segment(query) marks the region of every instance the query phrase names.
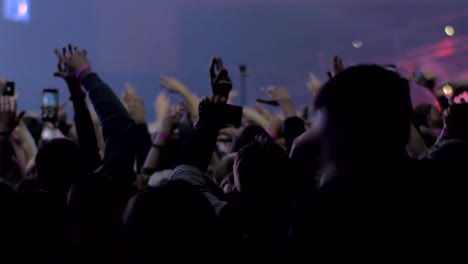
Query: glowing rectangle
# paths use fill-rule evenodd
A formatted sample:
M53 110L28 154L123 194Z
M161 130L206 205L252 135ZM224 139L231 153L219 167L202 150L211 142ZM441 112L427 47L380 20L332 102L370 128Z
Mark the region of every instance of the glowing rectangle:
M3 9L4 19L10 20L12 21L25 23L29 22L30 18L30 0L3 0Z

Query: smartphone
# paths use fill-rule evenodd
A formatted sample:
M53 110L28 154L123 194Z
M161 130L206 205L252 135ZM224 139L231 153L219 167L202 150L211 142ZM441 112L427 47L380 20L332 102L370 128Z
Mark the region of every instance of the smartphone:
M42 102L42 120L48 122L54 123L57 122L58 118L59 104L59 97L58 90L56 89L44 89L43 91Z
M3 96L14 96L15 94L15 83L13 82L7 82L5 88L3 92Z
M243 112L243 108L239 106L227 104L221 105L212 105L208 104L203 106L204 111L210 112L215 114L220 116L218 117L222 117L223 126L226 126L231 125L237 128L241 126L242 122Z
M226 104L223 109L223 117L224 115L226 121L226 125L232 125L237 128L241 127L242 122L243 112L243 108L239 106L234 105Z

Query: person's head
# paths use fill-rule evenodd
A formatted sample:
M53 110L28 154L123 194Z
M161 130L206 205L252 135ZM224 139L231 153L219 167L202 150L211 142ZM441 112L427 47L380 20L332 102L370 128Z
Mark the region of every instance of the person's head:
M266 130L260 126L256 125L250 125L245 127L244 127L233 140L232 148L232 152L237 152L245 146L254 141L259 137L264 138L271 140L270 136Z
M80 251L85 255L101 250L103 252L111 247L117 233L119 225L119 214L121 214L124 203L118 196L118 190L114 189L113 181L110 176L97 173L85 175L79 177L74 181L69 190L67 204L70 217L70 228L73 245L74 248Z
M189 259L194 263L205 259L209 260L212 255L212 246L216 244L214 241L215 211L205 196L190 185L181 181L169 181L157 187L148 189L135 195L128 203L123 218L125 243L131 263L176 263Z
M277 212L281 209L289 202L290 186L288 175L290 172L290 159L286 152L278 145L271 140L263 138L259 138L243 147L237 154L234 163L234 178L236 195L239 195L239 205L248 212L264 213L262 212L273 213Z
M66 193L71 183L82 171L80 150L78 144L66 138L62 138L58 139L53 139L42 146L37 153L35 160L36 174L37 172L36 180L40 188L51 192Z
M315 101L316 116L323 118L323 126L315 126L322 129L321 134L324 140L325 148L330 159L342 166L346 164L356 166L369 164L369 160L377 161L405 153L405 149L409 136L412 111L408 82L400 77L397 73L389 71L377 65L361 65L348 68L327 82L322 88Z

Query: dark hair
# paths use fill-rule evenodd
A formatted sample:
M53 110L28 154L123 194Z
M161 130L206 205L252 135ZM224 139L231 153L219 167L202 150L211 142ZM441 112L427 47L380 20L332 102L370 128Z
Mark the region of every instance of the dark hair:
M170 181L155 188L151 188L136 195L129 201L124 217L124 229L125 239L131 262L141 263L152 260L158 262L176 262L190 259L195 262L206 258L210 259L211 253L204 252L207 245L215 246L214 240L215 214L212 206L203 194L187 183L180 181Z
M236 176L240 185L240 190L238 190L244 198L247 203L256 205L256 201L272 201L268 204L263 205L267 207L271 206L275 207L280 206L282 202L287 201L286 197L290 194L290 186L288 175L290 172L290 161L289 157L283 148L269 139L259 137L241 149L237 154L234 167Z
M233 139L232 152L236 152L240 151L240 149L252 142L256 140L257 137L263 138L267 140L272 140L272 139L265 129L260 126L256 125L249 125L242 129L237 136Z
M53 191L66 192L74 179L82 173L80 149L77 143L65 138L61 138L59 139L54 139L44 144L39 150L35 159L35 163L37 174L37 181L40 187L48 191Z
M315 101L316 110L322 108L327 111L326 135L331 138L330 153L342 155L344 150L356 150L368 148L375 148L375 141L388 150L400 151L405 148L408 141L412 116L412 109L408 82L395 73L376 65L361 65L348 68L327 82L322 88Z

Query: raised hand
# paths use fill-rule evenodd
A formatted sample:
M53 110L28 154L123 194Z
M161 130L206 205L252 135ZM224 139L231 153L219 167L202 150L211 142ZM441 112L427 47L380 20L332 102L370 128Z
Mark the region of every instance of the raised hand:
M296 116L296 113L293 105L292 100L286 88L271 86L270 87L263 89L262 90L267 94L269 98L267 99L260 99L262 98L257 99L257 102L274 106L280 106L285 116L285 118Z
M161 123L160 131L158 131L167 135L171 135L173 132L175 128L177 128L180 123L181 115L182 117L182 112L180 111L176 111L174 112L169 114L164 117Z
M168 96L164 93L161 92L156 98L153 104L153 105L157 120L162 120L168 111L169 109L170 104L170 100Z
M144 104L142 98L137 95L135 89L127 83L126 86L124 93L122 97L122 101L127 108L128 111L130 115L134 120L136 124L145 124L146 122L146 112L144 106Z
M309 73L309 80L306 85L307 86L307 90L313 95L311 96L316 96L320 90L322 86L322 83L314 73Z
M239 92L235 90L231 90L229 93L228 98L228 103L232 103L235 98L239 95Z
M17 103L15 97L7 96L0 96L0 134L5 136L9 136L17 126L21 120L25 113L26 112L22 112L17 115Z
M53 75L55 76L63 78L66 80L81 79L91 71L90 64L86 56L87 54L86 50L81 50L76 47L74 47L70 44L67 48L63 48L61 53L58 49L55 49L55 53L59 60L58 67L57 65L58 71Z
M288 102L291 101L291 98L287 90L287 89L280 87L272 86L268 86L270 87L260 89L267 94L269 98L267 99L257 98L257 102L274 106L280 106L280 105Z
M162 76L161 79L161 86L167 89L168 89L169 92L174 93L183 94L183 93L188 91L188 90L184 84L178 80L174 78L167 76Z
M328 72L328 75L330 79L332 78L341 72L345 69L341 58L337 56L334 56L333 59L333 72Z
M233 85L231 80L228 74L228 72L224 67L222 60L219 58L213 58L211 62L209 71L210 73L210 77L212 89L212 94L216 96L220 96L224 98L229 99L229 95L232 89Z

